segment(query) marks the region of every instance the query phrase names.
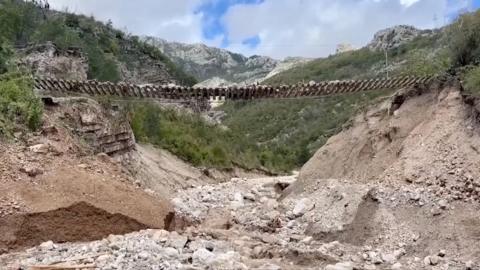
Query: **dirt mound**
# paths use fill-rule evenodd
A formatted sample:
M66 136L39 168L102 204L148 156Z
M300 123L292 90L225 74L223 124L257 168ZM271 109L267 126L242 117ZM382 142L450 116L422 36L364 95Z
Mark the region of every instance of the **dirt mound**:
M85 132L80 125L69 125L70 120L84 117L83 122L89 122L90 114L96 116L95 121L102 123L111 121L107 114L97 113L100 108L98 103L92 100L66 99L64 103L45 107L43 124L39 132L16 134L13 141L0 141L0 204L0 253L12 248L16 249L37 244L43 241L79 241L99 239L110 233L124 233L143 228L164 228L167 216L172 210L169 200L137 183L135 178L128 172L123 161L123 154L114 153L110 156L104 153L97 154L91 149L95 144L86 143ZM107 213L119 213L113 216ZM94 112L87 115L87 111Z
M346 179L361 183L381 182L395 186L411 183L427 186L435 186L438 194L453 199L463 199L472 198L478 201L480 193L480 152L478 148L480 144L480 126L476 117L477 113L473 107L466 104L459 87L454 85L433 85L425 88L406 89L397 93L389 100L374 108L368 110L355 118L350 128L331 138L302 169L296 187L298 192L310 181L317 179Z
M148 226L121 214L113 214L93 206L85 202L81 202L65 208L61 208L46 212L32 213L12 216L0 220L0 253L12 250L16 250L27 247L32 247L47 241L51 240L56 243L99 240L111 234L123 234L148 228Z
M303 216L308 216L306 233L321 241L339 241L368 250L373 247L394 252L400 248L406 250L408 259L402 262L406 269L420 269L418 263L410 258L434 256L442 249L458 261L466 262L479 259L480 249L478 245L479 225L478 204L480 200L480 127L479 123L480 101L463 95L460 84L453 82L437 82L431 85L401 90L385 101L364 111L353 119L350 127L330 139L300 171L299 180L286 189L282 197L283 202L296 201L299 206L305 197L312 202L311 210ZM374 252L363 256L372 262L376 262ZM361 196L364 189L368 189L368 196ZM428 265L437 264L426 259ZM388 260L387 256L381 259L384 263Z

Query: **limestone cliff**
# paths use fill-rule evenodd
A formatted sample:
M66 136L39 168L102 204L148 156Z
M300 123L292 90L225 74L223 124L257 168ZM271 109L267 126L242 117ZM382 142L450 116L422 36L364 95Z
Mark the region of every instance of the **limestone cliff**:
M218 86L213 84L219 82L223 85L228 85L236 83L243 84L250 84L258 81L262 81L268 76L272 76L271 72L277 70L276 73L293 67L309 60L302 58L288 58L283 61L278 60L265 56L254 55L249 57L223 49L211 47L201 44L186 44L175 42L170 42L159 38L151 37L145 37L144 40L148 43L157 47L177 65L190 74L196 77L198 81L203 82L201 85Z

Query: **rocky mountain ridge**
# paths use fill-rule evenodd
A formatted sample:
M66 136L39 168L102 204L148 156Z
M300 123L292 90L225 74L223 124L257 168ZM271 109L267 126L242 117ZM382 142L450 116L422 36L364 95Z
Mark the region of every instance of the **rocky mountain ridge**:
M399 25L391 27L379 31L375 34L371 42L366 46L370 49L375 51L395 48L412 40L419 36L428 36L433 34L435 30L422 30L410 25Z
M281 61L265 56L254 55L249 57L223 49L207 46L204 44L187 44L176 42L170 42L160 38L152 37L145 37L144 39L147 43L156 47L171 59L174 63L182 68L186 72L196 77L200 81L202 86L218 86L214 83L220 82L223 84L241 84L245 83L249 84L254 82L261 81L280 72L309 61L309 59L291 57Z

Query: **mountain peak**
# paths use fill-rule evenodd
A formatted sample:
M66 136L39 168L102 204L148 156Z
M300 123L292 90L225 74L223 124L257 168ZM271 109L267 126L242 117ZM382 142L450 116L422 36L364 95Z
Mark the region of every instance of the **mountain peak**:
M379 31L375 34L373 40L366 46L373 50L383 50L388 49L395 48L421 35L427 35L432 33L432 30L421 30L410 25L399 25L391 27Z
M249 84L257 81L261 81L277 67L284 69L287 65L280 65L285 61L280 61L267 56L255 55L247 57L241 54L232 52L221 48L210 47L204 44L187 44L176 42L170 42L160 38L152 37L145 37L144 40L148 43L158 48L175 63L183 68L188 73L194 76L200 81L208 81L206 84L210 85L216 82L227 83L245 83ZM289 61L288 67L293 67L296 61Z

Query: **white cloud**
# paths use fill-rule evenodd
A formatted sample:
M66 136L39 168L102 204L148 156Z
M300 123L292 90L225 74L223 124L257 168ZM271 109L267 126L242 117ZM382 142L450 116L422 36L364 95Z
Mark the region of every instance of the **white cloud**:
M177 41L190 43L203 41L201 27L202 26L201 19L203 15L194 13L194 9L200 4L202 0L164 0L160 1L156 0L138 0L134 1L116 0L49 0L52 7L61 10L67 7L70 11L87 15L93 15L98 19L104 21L111 20L115 26L127 30L132 33L138 35L152 35Z
M409 6L410 6L419 1L420 0L400 0L401 4L408 7Z
M231 8L223 19L229 32L229 37L233 44L229 48L248 54L262 54L280 58L293 55L298 56L316 57L325 56L334 52L337 44L342 43L349 43L357 47L363 46L370 41L376 31L388 27L400 24L407 24L422 28L433 28L435 24L434 19L435 15L441 16L447 12L447 0L384 0L341 0L337 1L325 0L267 0L259 5L238 5ZM241 41L258 32L261 38L261 43L255 50L241 45Z
M93 14L97 18L104 21L111 19L116 27L126 29L135 35L153 35L170 40L191 43L203 42L208 45L219 46L225 35L231 43L228 49L249 55L254 54L267 55L277 58L292 56L321 57L333 53L338 43L349 43L357 47L364 46L377 30L400 24L407 24L422 28L432 28L445 23L444 16L453 14L461 8L468 7L471 0L302 0L266 0L260 4L240 4L232 6L221 19L227 31L224 35L217 36L211 41L202 36L202 23L212 18L210 14L195 12L200 5L210 1L227 1L225 0L138 0L134 1L120 0L48 0L54 8L61 9L68 6L71 11L88 15ZM262 40L256 49L242 44L242 41L256 35ZM437 26L434 19L437 18Z

